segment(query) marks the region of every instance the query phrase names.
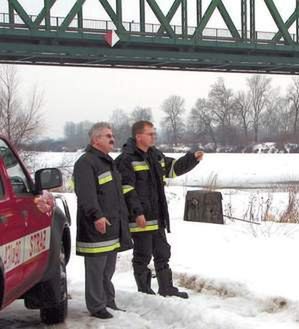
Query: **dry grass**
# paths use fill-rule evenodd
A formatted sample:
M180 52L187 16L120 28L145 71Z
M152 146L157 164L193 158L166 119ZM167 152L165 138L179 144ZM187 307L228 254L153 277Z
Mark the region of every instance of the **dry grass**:
M280 223L286 223L299 224L299 186L293 184L286 186L278 185L273 187L268 193L261 193L261 191L258 191L250 195L246 209L240 219L257 222ZM273 200L276 193L287 193L287 204L280 209L277 209L277 204L274 204ZM224 215L234 217L233 212L233 197L231 194L229 197L229 201L224 204Z
M299 186L295 185L292 185L288 187L288 203L286 208L281 214L279 220L279 222L284 223L294 223L298 224L299 222L299 202L298 198Z

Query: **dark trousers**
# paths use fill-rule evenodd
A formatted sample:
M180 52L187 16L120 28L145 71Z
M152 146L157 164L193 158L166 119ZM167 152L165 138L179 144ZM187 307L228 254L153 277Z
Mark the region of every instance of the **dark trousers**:
M108 304L114 301L115 296L115 292L113 284L111 280L115 271L117 252L111 252L103 255L88 257L90 256L85 256L85 296L87 308L92 314L104 308Z
M154 264L156 272L169 268L169 261L171 254L171 248L167 240L164 228L163 230L161 227L160 229L156 231L137 233L133 233L132 236L134 243L133 256L133 260L132 260L134 272L135 274L139 274L143 273L147 271L147 267L151 260L153 255L154 260Z

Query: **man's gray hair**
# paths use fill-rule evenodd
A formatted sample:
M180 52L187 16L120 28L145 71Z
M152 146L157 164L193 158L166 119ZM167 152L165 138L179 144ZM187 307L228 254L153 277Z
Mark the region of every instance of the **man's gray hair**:
M112 129L112 125L107 122L97 122L91 127L88 133L88 135L91 141L94 137L95 137L99 136L101 133L103 129Z

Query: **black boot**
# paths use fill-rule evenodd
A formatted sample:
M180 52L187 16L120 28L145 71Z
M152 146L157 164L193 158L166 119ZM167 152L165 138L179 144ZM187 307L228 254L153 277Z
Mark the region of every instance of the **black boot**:
M116 311L119 311L126 312L126 310L120 308L116 305L115 300L111 300L113 301L108 302L106 306L107 307Z
M159 289L158 293L163 296L174 296L186 299L189 297L187 293L179 291L178 288L177 288L173 286L172 273L171 269L166 269L156 272L159 288Z
M138 290L138 291L149 294L155 295L155 293L151 288L151 273L150 269L147 269L145 272L141 273L134 273L134 276L137 284Z

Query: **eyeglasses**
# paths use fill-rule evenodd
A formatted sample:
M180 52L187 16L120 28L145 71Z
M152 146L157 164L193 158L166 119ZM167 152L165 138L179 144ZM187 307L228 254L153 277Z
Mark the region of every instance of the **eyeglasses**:
M111 139L115 139L115 136L112 134L107 134L103 135L99 135L98 137L105 137Z
M158 134L155 132L151 132L153 133L142 133L142 134L152 137L154 137Z

